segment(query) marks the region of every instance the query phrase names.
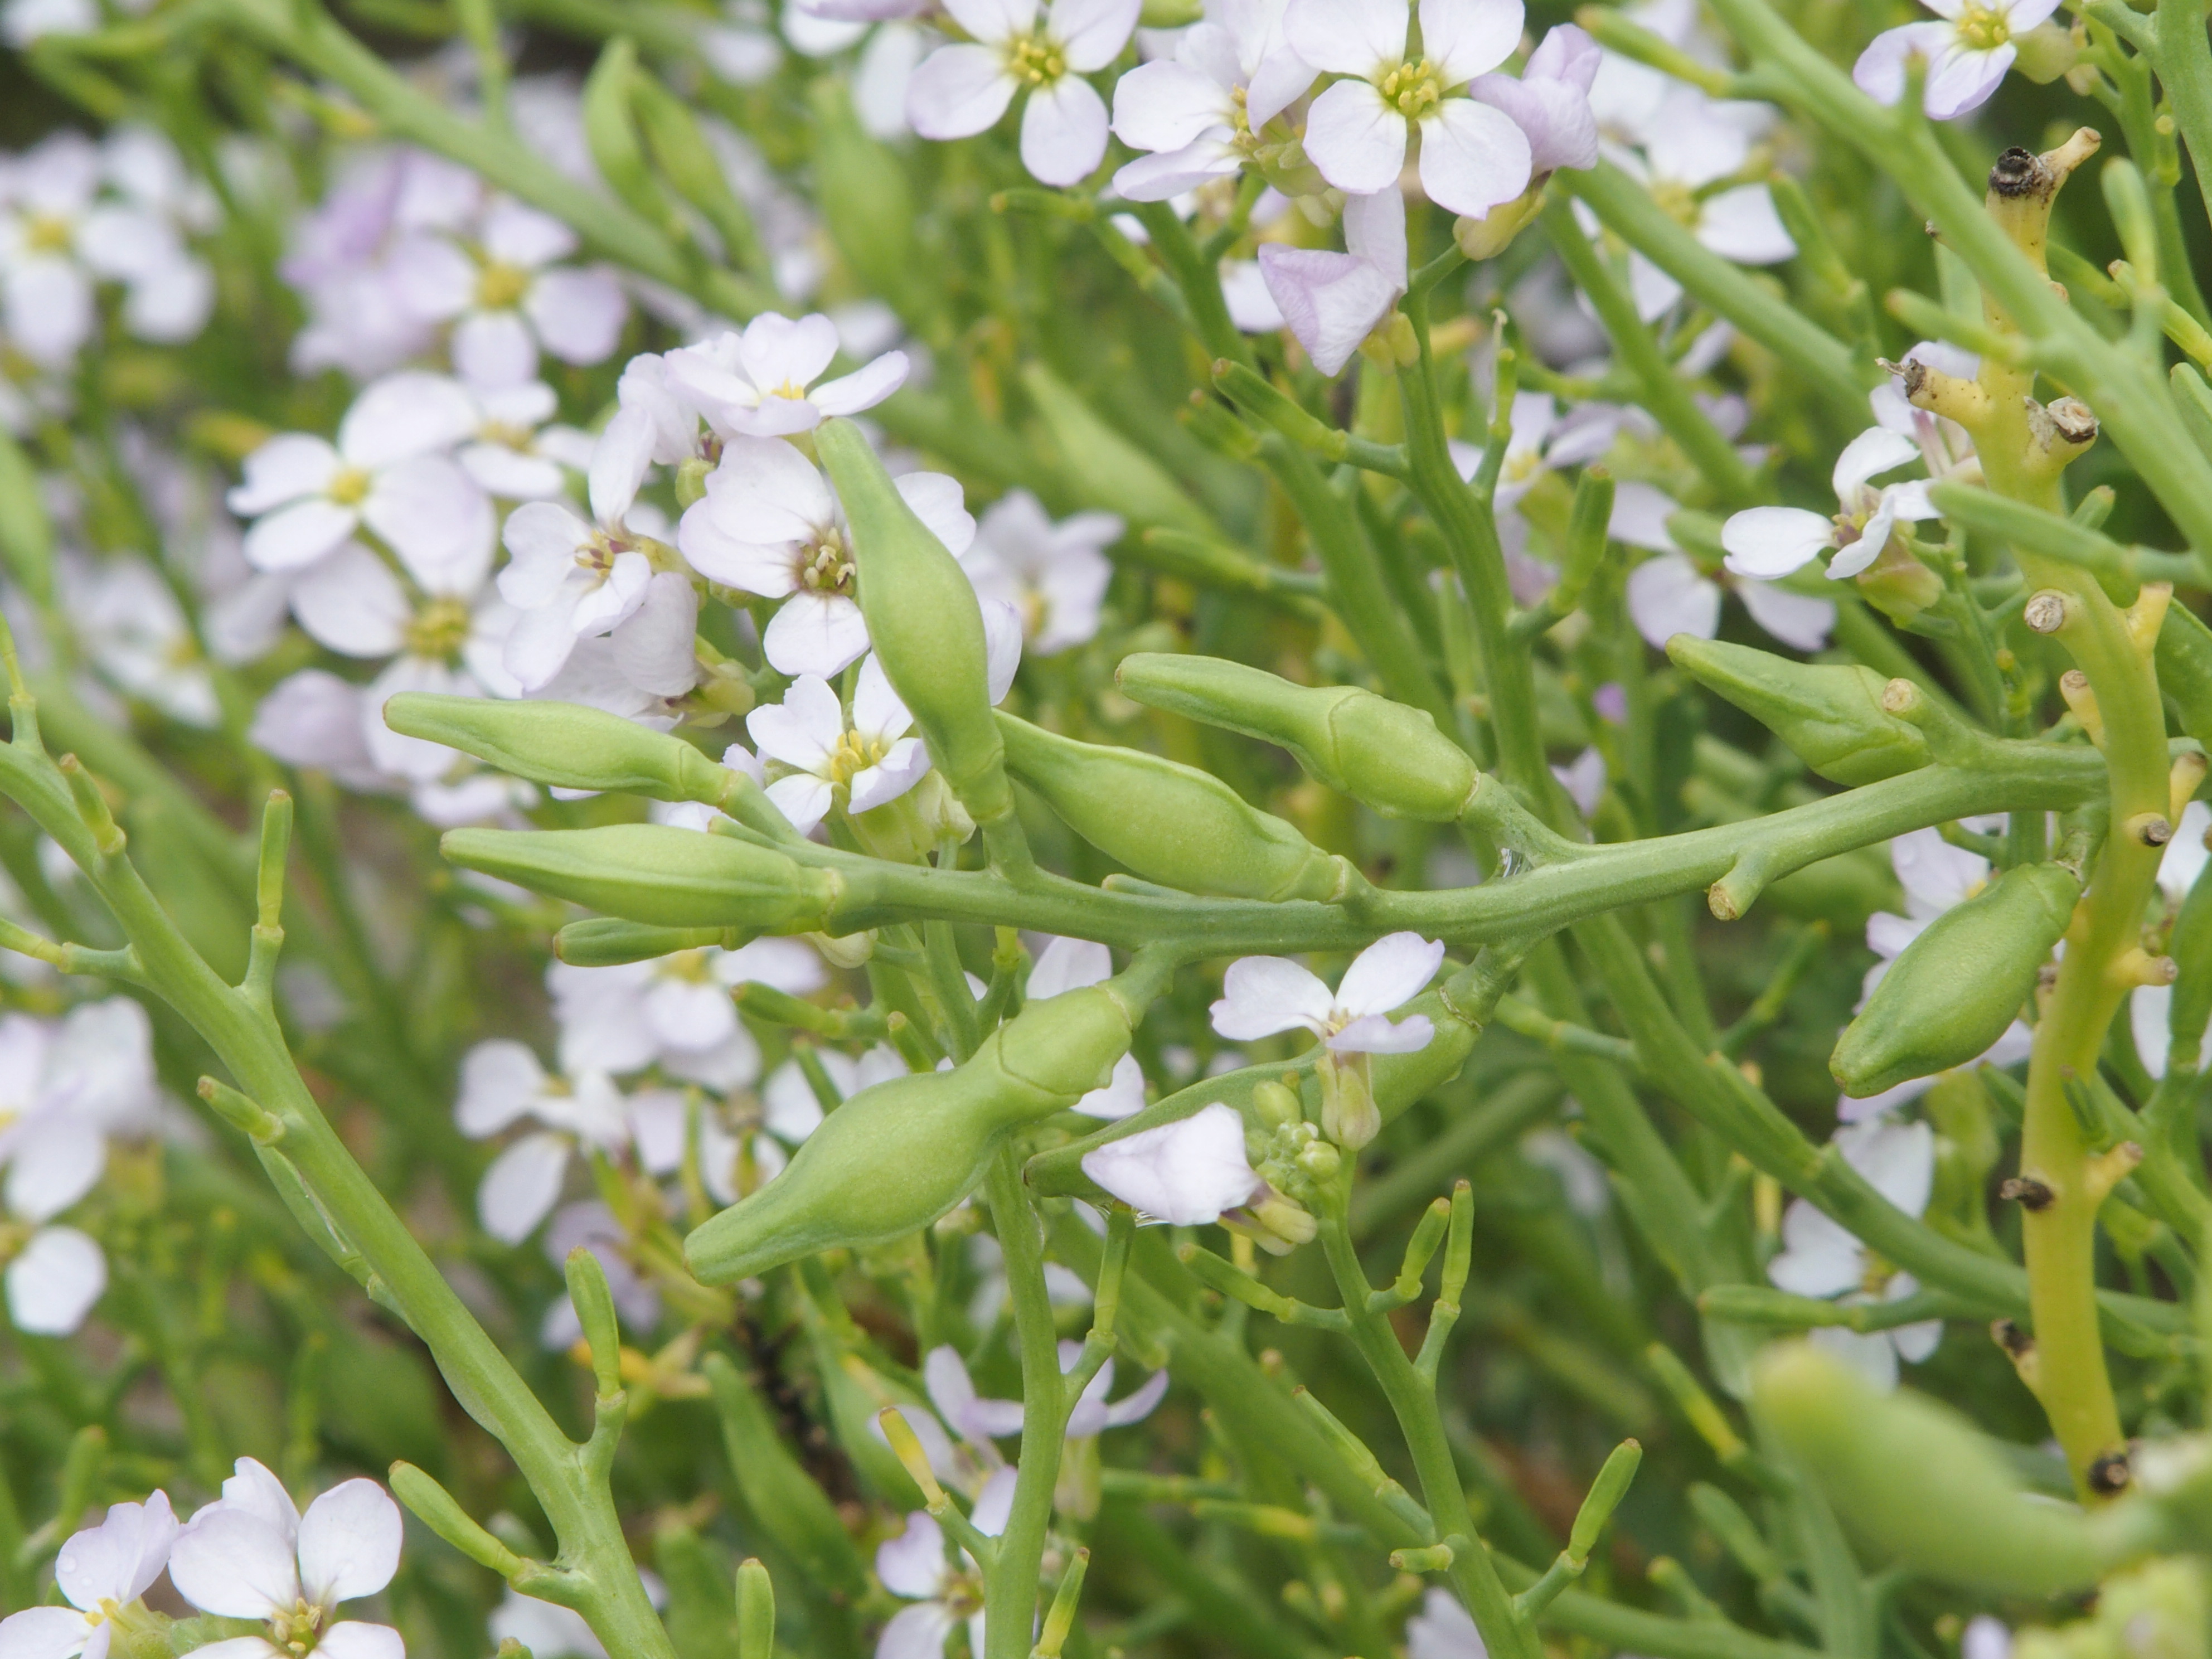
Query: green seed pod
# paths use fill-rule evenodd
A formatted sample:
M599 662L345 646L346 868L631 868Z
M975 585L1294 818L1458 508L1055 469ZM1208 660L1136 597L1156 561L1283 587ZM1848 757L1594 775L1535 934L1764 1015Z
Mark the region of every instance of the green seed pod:
M1254 668L1213 658L1162 653L1139 653L1123 659L1116 681L1125 694L1139 702L1279 744L1291 751L1312 777L1389 817L1444 823L1457 820L1474 791L1479 774L1465 751L1437 728L1431 715L1354 687L1306 688Z
M822 75L809 89L813 112L815 196L832 240L866 292L882 295L915 331L928 338L935 334L945 304L940 264L922 256L916 232L917 210L905 163L898 152L868 133L860 124L844 82L836 75Z
M627 920L669 927L737 927L754 933L816 929L842 890L842 880L829 871L804 868L780 854L729 836L653 824L627 824L574 830L525 832L471 829L447 831L441 850L453 863L509 880L545 896L571 901Z
M1878 1392L1850 1366L1804 1342L1770 1349L1754 1371L1753 1397L1758 1417L1787 1444L1852 1532L1917 1573L1994 1592L2040 1596L2088 1587L2106 1567L2096 1523L2081 1509L2047 1502L2022 1490L1989 1443L1965 1419L1921 1395Z
M1128 1044L1133 1020L1118 994L1103 984L1066 993L1032 1005L993 1033L969 1061L951 1071L915 1073L864 1089L845 1102L802 1144L783 1175L695 1230L685 1242L686 1263L703 1284L727 1283L826 1249L888 1244L936 1221L975 1188L1008 1131L1064 1109L1105 1081Z
M659 927L609 917L594 917L564 925L555 935L554 953L562 962L575 966L594 967L612 966L660 957L681 951L718 946L733 949L748 939L734 929Z
M1287 822L1255 808L1212 775L1139 750L1080 743L1048 732L1002 712L998 715L1009 770L1044 800L1079 836L1141 878L1195 893L1274 900L1328 900L1343 891L1350 873L1343 859L1322 853Z
M54 535L35 469L15 437L0 430L0 561L29 595L41 605L52 602L54 591L53 562Z
M726 1356L711 1352L702 1363L721 1424L731 1468L751 1521L802 1569L805 1581L830 1592L857 1597L866 1588L866 1566L830 1498L788 1449L764 1401Z
M645 71L636 70L630 77L631 113L661 179L682 198L701 211L721 240L729 261L744 270L758 271L765 268L766 260L751 214L732 190L718 156L689 106Z
M1885 709L1881 698L1887 681L1875 671L1861 665L1820 665L1796 663L1760 650L1678 633L1667 644L1669 659L1699 684L1759 719L1820 776L1852 787L1914 770L1930 763L1929 750L1922 731Z
M1995 1043L2033 992L2039 969L2066 929L2081 891L2079 878L2062 865L2050 863L2012 868L1980 893L1941 915L1893 961L1861 1012L1841 1034L1829 1066L1847 1096L1864 1097L1969 1062Z
M404 692L385 703L385 722L396 732L448 745L518 777L555 787L632 793L665 801L720 805L744 786L743 775L722 766L685 741L595 708L559 702L518 701Z
M635 45L625 36L608 40L585 82L581 106L585 134L596 167L619 199L659 228L679 228L681 222L648 166L632 115L631 90L637 76Z
M972 586L955 558L906 503L860 428L835 418L817 428L814 442L846 511L860 583L860 600L878 661L921 732L936 766L970 816L980 824L1000 820L1013 806L988 678L987 645L980 605Z

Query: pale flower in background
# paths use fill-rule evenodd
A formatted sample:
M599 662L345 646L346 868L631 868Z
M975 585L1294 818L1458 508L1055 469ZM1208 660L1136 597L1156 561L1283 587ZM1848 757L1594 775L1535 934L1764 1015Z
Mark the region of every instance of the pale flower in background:
M726 331L710 341L665 354L665 376L724 436L780 437L812 430L824 418L854 415L882 402L903 384L909 368L904 352L887 351L852 374L816 386L812 384L830 365L839 349L837 330L830 318L819 313L793 319L771 311L755 317L740 333Z
M1029 649L1046 657L1091 640L1098 631L1102 603L1114 569L1102 550L1120 539L1127 528L1121 517L1107 512L1083 512L1054 522L1029 490L1016 489L985 510L962 562L981 595L1008 604L1021 617Z
M1718 634L1723 592L1733 592L1755 622L1778 640L1802 652L1824 649L1837 617L1834 605L1825 599L1801 595L1730 568L1728 562L1711 577L1677 549L1665 522L1679 507L1652 484L1626 480L1618 486L1608 534L1614 539L1657 553L1632 569L1626 586L1630 617L1646 641L1660 650L1676 632L1711 640Z
M950 1563L943 1528L925 1510L909 1512L902 1533L878 1546L875 1559L877 1576L885 1590L913 1603L894 1614L878 1639L875 1659L943 1659L947 1638L963 1626L972 1659L981 1659L986 1650L981 1577L975 1561L962 1551L957 1568ZM994 1538L1002 1533L1010 1516L1014 1494L1015 1471L1002 1468L994 1474L976 1498L968 1517L979 1533ZM910 1424L924 1414L908 1412Z
M1344 252L1289 247L1270 241L1258 249L1258 263L1266 289L1288 325L1323 375L1340 374L1363 342L1388 318L1409 281L1404 199L1394 187L1346 201L1343 216Z
M2178 911L2212 855L2206 847L2205 836L2212 830L2212 806L2194 799L2187 805L2162 854L2157 879L2166 905ZM2139 1058L2151 1078L2163 1079L2167 1069L2170 1016L2173 996L2172 985L2141 986L2130 993L2130 1012L2131 1027Z
M477 1194L478 1217L486 1231L506 1243L518 1243L534 1230L557 1202L571 1160L580 1150L610 1151L627 1144L629 1135L622 1093L605 1072L586 1071L571 1077L550 1077L527 1047L510 1039L493 1039L477 1044L464 1057L455 1118L463 1133L473 1139L489 1139L528 1117L544 1126L507 1145L485 1171Z

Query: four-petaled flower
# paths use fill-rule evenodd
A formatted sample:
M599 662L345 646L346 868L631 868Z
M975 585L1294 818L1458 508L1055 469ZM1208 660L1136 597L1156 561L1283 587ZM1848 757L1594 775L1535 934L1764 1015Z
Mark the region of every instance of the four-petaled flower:
M913 719L872 654L860 667L848 719L835 690L817 675L801 675L779 703L754 709L747 719L748 728L763 757L790 769L768 785L768 795L798 830L808 832L827 817L842 789L846 811L857 815L892 801L911 790L930 768L929 756L920 738L908 735Z
M1865 48L1854 67L1853 76L1859 88L1881 104L1894 105L1904 96L1908 59L1917 54L1927 65L1922 106L1929 119L1950 120L1976 109L1992 94L2018 54L2017 38L2045 22L2057 9L2057 0L1930 0L1922 1L1941 21L1902 25L1882 32Z
M0 1656L19 1659L106 1659L111 1650L118 1612L138 1600L162 1573L179 1528L165 1492L156 1490L144 1502L112 1504L100 1525L76 1532L64 1543L55 1562L55 1581L70 1606L28 1607L0 1620Z
M963 1552L957 1567L949 1562L945 1539L939 1523L925 1510L909 1512L902 1533L878 1547L876 1574L885 1590L915 1603L895 1613L880 1635L875 1651L876 1659L944 1659L946 1638L963 1625L972 1659L981 1659L986 1649L981 1575L975 1562ZM968 1518L984 1536L998 1536L1010 1518L1016 1477L1012 1468L997 1469L978 1494ZM921 1416L908 1413L910 1422Z
M1109 124L1107 106L1084 75L1105 68L1119 56L1139 21L1139 0L1053 0L1040 19L1038 0L946 0L946 11L973 40L940 47L918 65L908 86L908 115L914 130L927 139L948 140L973 136L995 125L1018 94L1028 93L1021 123L1020 152L1024 166L1041 183L1072 186L1096 168L1105 153Z
M1103 1189L1146 1217L1171 1224L1193 1225L1215 1222L1264 1191L1267 1185L1249 1165L1243 1119L1234 1108L1216 1101L1187 1118L1126 1135L1089 1152L1081 1159L1083 1171Z
M1857 575L1872 565L1887 544L1899 520L1924 521L1940 516L1928 495L1929 481L1921 478L1876 487L1872 479L1921 458L1919 447L1912 439L1879 426L1863 432L1844 449L1834 467L1832 479L1839 509L1832 517L1786 506L1755 507L1732 514L1722 529L1727 568L1739 574L1770 580L1790 574L1825 551L1835 550L1826 574L1835 580Z
M1346 75L1313 100L1304 143L1308 156L1328 183L1352 195L1395 189L1413 131L1420 133L1419 175L1427 197L1447 211L1477 219L1524 192L1531 177L1533 154L1528 137L1510 114L1464 93L1468 83L1504 61L1520 41L1524 14L1521 0L1421 0L1419 13L1421 57L1407 61L1413 12L1405 0L1291 0L1284 24L1291 49L1317 70Z
M1200 21L1181 32L1174 56L1146 63L1121 77L1115 90L1113 131L1130 148L1153 153L1119 168L1113 181L1115 192L1131 201L1164 201L1241 169L1255 147L1255 134L1307 90L1316 72L1287 47L1283 27L1284 0L1226 0L1216 21Z
M796 319L765 312L749 322L742 332L726 331L712 340L665 354L665 383L690 400L716 430L726 436L778 437L811 431L825 418L854 415L879 404L904 384L909 362L903 351L887 351L852 374L816 386L812 383L829 368L840 348L836 327L826 315L816 313Z
M1030 648L1045 657L1091 640L1098 631L1102 603L1114 570L1102 550L1121 538L1126 523L1111 512L1083 512L1054 522L1031 493L1018 488L986 509L963 563L980 594L1008 604L1020 617Z
M314 1499L302 1515L272 1474L252 1459L240 1458L219 1500L200 1510L177 1538L169 1559L169 1575L179 1593L202 1611L231 1618L266 1621L266 1633L214 1642L201 1649L213 1659L298 1659L310 1650L330 1659L404 1659L399 1632L387 1626L329 1618L341 1602L375 1594L388 1585L398 1566L403 1534L398 1507L379 1485L366 1479L349 1480Z
M485 1171L477 1194L478 1218L487 1232L507 1244L518 1243L534 1230L557 1202L571 1159L580 1150L611 1150L627 1143L629 1134L622 1092L603 1071L581 1071L572 1078L550 1077L528 1048L511 1039L491 1039L476 1045L464 1059L456 1120L463 1133L477 1139L495 1135L527 1116L544 1126L507 1146Z

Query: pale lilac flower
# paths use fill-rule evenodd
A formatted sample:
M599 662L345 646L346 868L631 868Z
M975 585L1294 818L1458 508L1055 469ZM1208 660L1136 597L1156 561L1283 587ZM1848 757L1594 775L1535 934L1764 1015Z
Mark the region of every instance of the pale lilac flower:
M1443 961L1443 945L1405 931L1377 940L1356 957L1334 992L1304 965L1283 957L1251 956L1234 962L1224 976L1224 995L1211 1006L1212 1023L1218 1034L1239 1042L1303 1027L1319 1037L1328 1050L1348 1054L1411 1053L1425 1047L1434 1034L1433 1023L1420 1013L1393 1024L1386 1017L1423 991Z
M771 666L787 675L834 676L867 651L869 639L854 591L855 572L842 512L825 477L790 444L770 439L732 438L700 501L686 510L678 529L678 545L690 564L710 580L768 598L784 599L763 635L763 651ZM958 482L943 474L915 471L895 480L900 495L952 554L964 553L975 532L975 522L964 508Z
M2057 0L1998 0L1985 5L1979 0L1922 0L1942 21L1905 25L1883 31L1866 47L1855 65L1852 76L1860 88L1880 103L1894 106L1904 94L1908 59L1917 55L1926 63L1923 108L1929 119L1950 120L1970 112L1989 100L2017 56L2016 39L2045 21L2057 8Z
M366 527L394 550L437 563L465 559L479 549L488 552L492 532L492 507L482 489L443 451L474 434L480 422L474 402L459 383L441 375L403 371L364 388L341 423L336 445L306 433L272 437L245 459L243 482L227 496L232 511L257 520L245 535L248 562L264 571L293 570L311 564Z
M1425 1594L1420 1611L1407 1620L1405 1629L1407 1659L1487 1659L1487 1650L1470 1615L1455 1595L1441 1587L1431 1586Z
M62 1547L54 1565L56 1584L70 1605L27 1607L0 1620L0 1659L107 1659L114 1632L113 1613L137 1601L161 1575L179 1529L166 1493L156 1489L143 1503L121 1503L111 1506L100 1525L76 1532Z
M206 659L172 590L149 562L134 556L116 555L97 559L65 556L56 562L59 590L84 652L104 677L124 694L141 699L182 724L210 730L220 724L220 710Z
M1588 34L1571 23L1549 29L1518 77L1496 71L1478 76L1468 84L1470 96L1509 115L1526 135L1530 147L1532 175L1540 177L1562 167L1584 169L1594 167L1599 154L1598 125L1589 96L1602 53Z
M560 1030L559 1055L565 1072L623 1074L658 1063L669 1075L724 1090L750 1083L759 1074L760 1050L738 1016L731 992L747 981L761 981L794 995L807 995L827 982L819 957L803 942L769 938L734 951L708 949L610 967L585 968L556 962L549 968L547 981Z
M1739 576L1725 568L1711 577L1666 540L1659 551L1632 569L1625 586L1631 620L1644 640L1660 650L1678 632L1708 640L1717 636L1724 592L1734 592L1754 622L1772 636L1798 650L1809 653L1825 648L1837 617L1834 605L1825 599L1801 595L1762 580ZM1618 520L1620 500L1617 495L1613 537L1636 546L1654 547L1654 543L1624 532Z
M12 0L0 13L0 42L21 52L43 37L87 34L98 31L104 21L95 0Z
M1868 919L1866 943L1879 958L1865 975L1856 1009L1863 1009L1891 963L1939 915L1978 893L1990 879L1990 866L1985 858L1946 842L1933 827L1893 838L1890 846L1891 862L1906 901L1905 915L1878 911ZM1876 1095L1838 1101L1838 1117L1847 1123L1875 1119L1926 1091L1936 1079L1935 1076L1911 1079ZM1987 1052L1960 1069L1971 1069L1984 1063L2003 1066L2027 1058L2033 1041L2029 1028L2016 1018Z
M1257 259L1223 258L1218 268L1224 303L1232 322L1241 332L1257 335L1276 332L1287 325L1287 321L1267 286L1265 276Z
M710 341L665 354L664 376L725 436L780 437L810 431L825 418L854 415L883 402L903 384L909 368L904 352L887 351L851 374L814 386L838 352L838 335L832 319L818 312L796 319L765 312L747 323L742 333L726 331Z
M340 1602L376 1594L388 1585L398 1563L403 1528L398 1508L380 1486L368 1480L348 1480L317 1498L301 1515L273 1475L251 1460L240 1459L239 1474L224 1483L224 1498L201 1510L175 1539L167 1567L178 1592L202 1611L231 1618L267 1621L267 1634L230 1638L206 1644L210 1659L286 1659L303 1635L330 1659L404 1659L399 1633L387 1626L328 1618Z
M962 1628L972 1659L981 1659L986 1650L982 1582L977 1565L962 1551L959 1567L950 1565L943 1528L925 1510L909 1512L902 1534L879 1545L876 1556L877 1577L886 1590L913 1603L893 1615L878 1639L874 1659L944 1659L947 1638ZM1014 1492L1014 1470L1002 1468L993 1474L975 1499L968 1518L985 1536L998 1536L1009 1520ZM910 1426L922 1420L921 1413L908 1413Z
M1071 990L1098 984L1112 975L1111 955L1107 947L1096 942L1055 937L1049 939L1036 957L1024 993L1027 1001L1041 1001ZM1126 1053L1115 1063L1109 1082L1085 1094L1071 1109L1087 1116L1116 1121L1132 1115L1146 1104L1146 1085L1142 1069L1133 1054Z
M1429 199L1451 213L1481 220L1491 208L1522 195L1531 177L1532 147L1522 127L1505 112L1463 94L1468 82L1503 63L1518 44L1524 18L1521 0L1421 0L1419 14L1422 57L1406 59L1413 15L1405 0L1291 0L1284 24L1291 49L1317 70L1346 75L1314 99L1304 140L1307 155L1329 184L1355 196L1395 189L1414 130L1420 133L1419 175Z
M1914 441L1881 426L1862 432L1839 455L1832 478L1839 511L1830 518L1805 509L1779 507L1754 507L1732 515L1722 529L1728 568L1740 574L1771 580L1791 574L1826 551L1834 550L1826 573L1833 580L1855 576L1871 566L1890 540L1899 521L1925 521L1940 516L1929 496L1929 480L1917 479L1877 487L1874 477L1920 459Z
M283 764L325 774L351 791L373 793L392 788L394 783L368 751L367 734L370 720L365 689L319 668L296 672L273 687L260 702L247 734L248 741Z
M586 365L603 362L615 349L628 314L628 303L614 272L604 267L571 268L557 264L577 252L580 239L561 221L501 197L486 208L469 252L440 235L410 237L393 250L388 264L404 301L426 322L453 325L451 351L456 371L476 385L497 388L528 382L538 374L540 349L566 363Z
M1904 1272L1887 1272L1859 1239L1804 1199L1793 1200L1782 1218L1783 1250L1767 1266L1768 1279L1778 1287L1794 1294L1861 1305L1904 1299L1919 1290L1917 1281ZM1842 1127L1832 1141L1846 1163L1896 1207L1916 1219L1924 1212L1932 1191L1935 1160L1934 1133L1925 1123L1902 1124L1880 1120ZM1932 1355L1942 1335L1942 1321L1929 1320L1864 1334L1840 1327L1819 1327L1808 1333L1809 1340L1852 1364L1881 1389L1894 1389L1899 1359L1917 1363Z
M1021 124L1020 151L1024 166L1040 182L1058 187L1076 185L1097 167L1106 150L1109 121L1106 104L1083 76L1108 67L1121 52L1139 21L1139 0L1053 0L1040 18L1037 0L946 0L946 10L972 41L941 46L917 66L908 88L908 117L915 132L928 139L948 140L974 136L994 125L1019 93L1029 93Z
M566 507L553 501L527 502L510 514L501 536L512 560L498 576L498 591L522 614L508 638L504 664L526 691L543 688L561 670L580 638L605 634L638 611L654 568L639 535L625 521L650 464L654 428L642 410L623 408L611 421L593 452L587 485L594 521L587 524Z
M1388 318L1409 282L1404 200L1395 187L1347 200L1343 214L1346 252L1290 248L1271 241L1260 246L1257 259L1267 289L1289 326L1323 375L1340 374L1360 344Z
M2212 806L2194 799L2186 805L2161 855L2157 879L2163 898L2170 908L2178 909L2212 857L2204 838L2212 829ZM2155 1079L2165 1077L2168 1060L2170 1012L2174 991L2171 984L2137 987L2130 994L2130 1021L2138 1054L2147 1072Z
M81 1044L57 1041L53 1028L27 1015L9 1014L0 1024L0 1165L4 1165L4 1184L0 1184L0 1214L27 1228L6 1268L3 1285L11 1320L18 1328L40 1334L64 1335L75 1332L106 1287L105 1254L91 1237L77 1229L49 1224L95 1186L106 1162L102 1094L108 1091L88 1055L71 1055ZM118 1059L128 1065L127 1052L102 1063L109 1070Z
M1603 754L1595 746L1585 748L1573 762L1566 765L1553 765L1549 769L1586 820L1595 816L1604 798L1608 781L1608 769Z
M663 731L673 726L678 718L677 702L697 684L701 671L696 653L698 598L690 580L676 571L661 570L649 576L635 610L605 635L576 639L558 672L528 694L540 699L581 703Z
M1009 604L1021 617L1029 647L1040 655L1050 655L1092 639L1098 630L1102 601L1114 570L1102 550L1121 538L1126 523L1115 514L1092 511L1054 522L1031 493L1017 488L985 511L963 563L981 595Z
M957 1350L941 1344L925 1357L924 1376L931 1402L945 1423L965 1438L980 1443L1020 1434L1025 1416L1023 1402L981 1397ZM1109 1428L1130 1425L1150 1415L1168 1390L1168 1373L1159 1370L1123 1399L1109 1403L1114 1376L1114 1361L1109 1358L1088 1384L1070 1413L1066 1431L1069 1438L1091 1437ZM1068 1373L1081 1357L1082 1344L1063 1340L1057 1349L1062 1373Z
M477 1044L465 1056L455 1120L465 1135L487 1139L528 1117L543 1126L507 1146L486 1170L477 1196L478 1218L487 1232L509 1244L518 1243L538 1226L556 1203L572 1158L580 1151L612 1151L628 1144L629 1134L622 1093L603 1071L583 1071L572 1077L550 1077L528 1048L510 1039L492 1039Z
M1241 170L1255 142L1252 136L1306 91L1316 73L1288 47L1282 27L1285 0L1231 0L1219 9L1219 21L1200 21L1180 33L1174 56L1144 64L1121 77L1115 92L1113 131L1126 145L1154 153L1123 167L1115 174L1114 191L1129 201L1164 201Z
M1156 1221L1182 1226L1213 1223L1266 1190L1266 1182L1252 1170L1247 1154L1243 1118L1233 1108L1216 1101L1187 1118L1114 1139L1086 1153L1080 1162L1084 1173L1109 1194Z
M848 720L835 690L818 676L801 675L780 703L756 708L747 718L747 727L763 757L787 769L768 785L767 793L793 826L805 834L823 822L843 791L842 806L849 813L859 814L895 800L914 787L929 769L930 757L921 738L907 735L913 718L872 654L861 665Z
M98 1243L80 1230L64 1224L36 1226L8 1264L3 1279L9 1318L17 1329L40 1335L65 1336L75 1333L106 1290L107 1280L106 1260ZM36 1217L17 1212L25 1221Z

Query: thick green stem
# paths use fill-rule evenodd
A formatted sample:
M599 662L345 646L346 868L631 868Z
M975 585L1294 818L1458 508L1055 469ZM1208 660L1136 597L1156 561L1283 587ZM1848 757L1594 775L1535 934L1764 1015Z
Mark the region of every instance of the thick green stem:
M1030 1650L1044 1549L1062 1449L1066 1408L1053 1316L1043 1274L1042 1237L1012 1150L1007 1147L996 1157L986 1178L986 1194L1002 1252L1022 1366L1024 1413L1014 1499L986 1582L986 1659L1025 1659Z

